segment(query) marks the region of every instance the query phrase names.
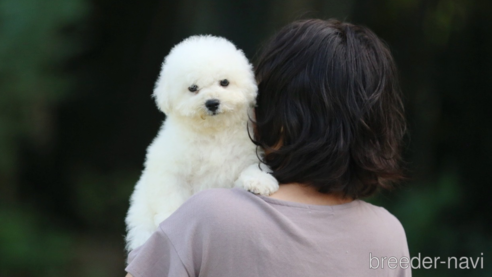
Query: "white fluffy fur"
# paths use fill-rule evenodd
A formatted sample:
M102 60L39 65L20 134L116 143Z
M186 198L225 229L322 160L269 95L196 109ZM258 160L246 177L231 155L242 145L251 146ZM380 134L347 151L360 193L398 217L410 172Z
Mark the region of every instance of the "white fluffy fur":
M127 249L131 250L143 244L156 229L158 225L180 206L185 200L198 191L209 188L240 186L259 194L267 195L279 189L276 179L266 172L268 168L262 167L263 171L259 169L255 146L248 137L247 128L248 115L255 103L257 88L251 65L241 50L225 39L211 36L193 36L176 45L165 59L154 92L157 105L167 116L157 136L147 150L145 168L131 197L131 203L126 220L128 232L127 237ZM220 100L220 106L215 115L206 108L205 102L211 99ZM200 90L193 94L187 88L196 84ZM224 88L218 83L225 78L231 83Z

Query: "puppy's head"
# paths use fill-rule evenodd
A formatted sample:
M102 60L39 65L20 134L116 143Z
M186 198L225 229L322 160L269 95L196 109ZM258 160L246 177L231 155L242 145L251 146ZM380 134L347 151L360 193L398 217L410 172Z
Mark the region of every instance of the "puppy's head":
M154 94L158 107L168 116L176 116L189 118L191 122L220 121L246 116L247 108L254 105L257 89L252 67L242 51L238 49L230 42L223 38L211 36L193 36L186 39L174 47L164 61L160 75L155 87Z

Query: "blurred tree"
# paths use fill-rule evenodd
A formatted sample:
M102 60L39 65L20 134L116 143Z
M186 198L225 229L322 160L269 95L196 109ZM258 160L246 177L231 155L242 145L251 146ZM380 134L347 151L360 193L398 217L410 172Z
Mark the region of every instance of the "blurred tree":
M63 74L64 61L81 50L76 37L71 37L67 31L80 23L88 11L85 2L76 0L72 1L54 0L41 1L29 0L2 0L0 5L0 135L0 219L2 226L0 233L0 276L30 276L36 274L49 276L60 275L63 271L55 267L65 265L69 258L65 250L69 245L69 235L58 227L45 212L36 210L31 194L26 200L26 194L20 186L23 172L21 155L27 145L39 152L49 154L55 146L57 127L53 118L54 108L63 98L67 96L73 80L69 75Z
M53 139L56 129L53 125L51 108L66 95L70 80L68 75L61 79L63 61L78 51L80 47L75 39L65 36L62 32L67 28L75 26L86 13L86 7L82 1L70 1L52 0L40 2L33 0L5 0L0 2L0 61L1 90L0 99L0 153L0 176L2 201L8 202L16 199L17 192L16 185L16 176L19 164L18 158L19 144L22 140L27 140L38 148L45 148L47 152L53 145Z

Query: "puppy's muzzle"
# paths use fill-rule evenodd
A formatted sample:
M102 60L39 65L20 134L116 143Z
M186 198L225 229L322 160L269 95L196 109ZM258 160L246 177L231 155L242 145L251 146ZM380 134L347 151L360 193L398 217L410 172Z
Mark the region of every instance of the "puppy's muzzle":
M207 100L205 103L206 108L215 115L220 105L220 101L216 99L209 99L211 100Z

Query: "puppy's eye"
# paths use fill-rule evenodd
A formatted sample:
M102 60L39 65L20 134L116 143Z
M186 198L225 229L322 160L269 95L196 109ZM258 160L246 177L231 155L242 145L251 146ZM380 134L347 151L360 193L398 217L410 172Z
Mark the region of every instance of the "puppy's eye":
M196 92L198 90L198 86L197 85L193 85L189 87L188 86L188 90L191 92Z
M226 79L222 80L221 79L220 84L221 86L226 87L229 85L229 81Z

